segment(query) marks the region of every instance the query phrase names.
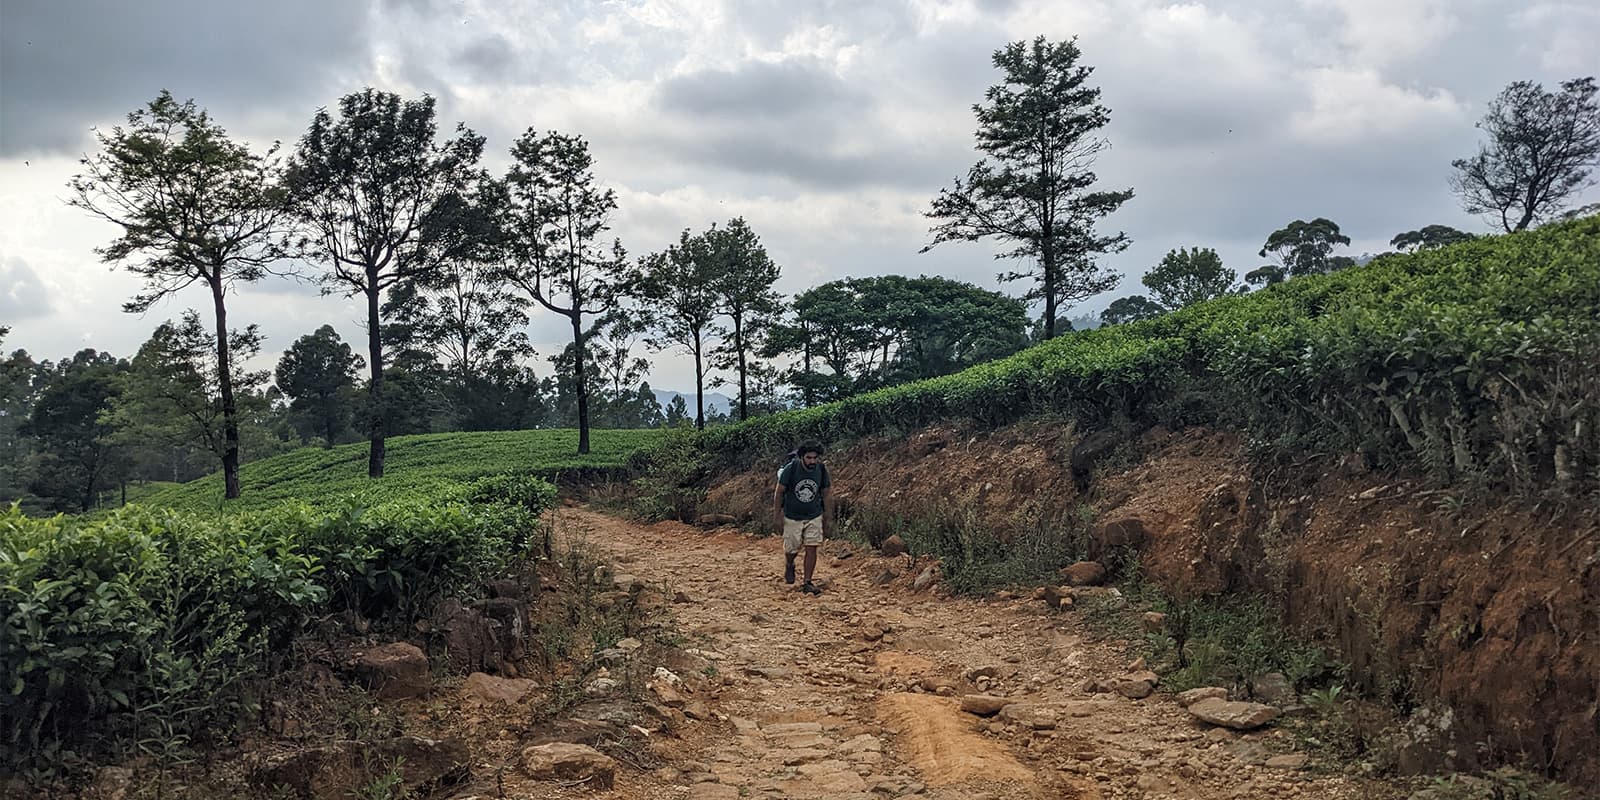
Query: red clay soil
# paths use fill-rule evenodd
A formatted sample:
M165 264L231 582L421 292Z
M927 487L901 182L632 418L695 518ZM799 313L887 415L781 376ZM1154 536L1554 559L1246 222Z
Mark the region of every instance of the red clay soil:
M1212 595L1282 587L1289 617L1305 634L1334 644L1365 690L1423 710L1413 718L1411 744L1398 752L1402 770L1457 769L1507 762L1541 770L1578 785L1600 784L1600 515L1594 508L1555 508L1479 497L1468 490L1429 488L1419 481L1365 471L1358 462L1317 462L1271 470L1251 464L1237 435L1197 429L1174 434L1157 429L1119 451L1122 464L1100 468L1086 500L1096 513L1090 549L1100 558L1121 545L1140 547L1143 570L1174 596ZM828 456L842 513L919 514L953 506L971 510L998 530L1018 514L1069 513L1083 501L1074 490L1066 465L1077 438L1070 425L1044 419L988 432L956 426L931 428L905 438L867 441ZM704 508L769 528L774 460L716 482Z

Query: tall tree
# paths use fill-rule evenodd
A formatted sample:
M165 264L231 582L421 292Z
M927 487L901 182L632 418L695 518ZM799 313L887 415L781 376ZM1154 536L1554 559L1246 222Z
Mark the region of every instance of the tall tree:
M1004 73L1003 82L987 89L986 102L973 106L978 122L977 147L985 156L950 188L941 190L927 216L940 222L930 229L934 239L922 251L948 241L975 241L990 237L1015 246L996 258L1026 259L1032 267L999 275L1001 280L1031 279L1037 283L1025 296L1043 301L1047 337L1055 336L1055 322L1063 306L1115 287L1119 276L1095 263L1094 255L1124 250L1130 241L1124 233L1098 235L1094 224L1133 197L1133 191L1089 191L1097 179L1090 166L1108 143L1092 135L1109 122L1110 110L1098 102L1100 90L1086 85L1093 68L1080 65L1075 40L1053 44L1041 36L1030 42L1015 42L993 53L993 65Z
M644 311L652 336L646 340L650 347L658 351L677 347L693 358L695 374L696 408L695 423L698 430L705 426L704 396L706 381L706 351L711 342L722 337L725 332L714 323L718 310L719 290L726 285L723 272L729 262L712 256L710 234L693 235L685 228L677 242L661 252L653 253L641 260L638 287L646 303Z
M85 512L93 508L99 492L117 485L127 462L112 436L117 429L110 413L121 386L120 375L129 368L126 362L88 348L56 364L22 431L36 440L37 446L29 489L37 495L50 499L53 510L77 509Z
M332 448L350 424L352 401L356 392L355 375L364 365L363 359L352 351L331 325L323 325L314 332L300 337L283 354L276 366L274 375L277 388L291 399L290 407L305 431L314 431L322 437L324 448Z
M1209 248L1181 249L1168 251L1159 265L1145 274L1140 281L1151 291L1155 302L1169 310L1175 310L1200 302L1229 294L1238 280L1237 272L1225 267L1215 250Z
M773 288L780 275L780 269L767 253L759 238L742 218L733 218L723 229L714 228L705 234L709 255L718 266L714 271L719 275L714 287L718 312L728 320L728 333L712 350L713 366L720 369L731 369L736 372L738 389L738 420L748 419L751 376L755 369L750 359L758 352L782 311L781 295Z
M1507 232L1520 231L1535 222L1551 218L1590 183L1590 170L1600 163L1600 105L1596 101L1597 86L1592 76L1563 81L1559 92L1546 92L1541 84L1521 80L1508 85L1490 104L1487 113L1477 125L1489 138L1474 157L1454 160L1451 186L1469 213L1480 214Z
M1280 271L1276 280L1267 280L1263 282L1274 283L1285 278L1324 273L1352 265L1354 261L1346 257L1329 257L1333 248L1340 245L1348 246L1352 240L1342 234L1337 224L1325 218L1317 218L1310 222L1296 220L1271 234L1258 254L1262 257L1274 256L1278 259Z
M161 300L197 282L209 288L213 310L212 356L217 367L223 419L220 452L227 498L238 497L239 434L233 377L226 363L231 350L225 296L236 283L258 280L282 253L275 240L287 211L275 145L263 156L234 141L191 100L180 104L165 90L152 103L128 116L128 127L116 126L111 133L96 133L102 151L81 161L85 171L72 179L70 203L122 227L122 236L97 252L108 262L123 263L145 281L144 290L123 306L126 312L142 313Z
M573 338L572 380L579 430L579 455L590 451L588 388L585 372L584 317L609 312L628 291L626 253L617 239L608 246L599 238L610 229L610 217L617 207L614 190L598 188L587 143L580 137L552 132L541 137L532 127L512 147L514 162L505 179L509 195L503 207L503 226L508 242L504 276L547 310L562 315L570 322Z
M1135 295L1118 299L1109 304L1100 317L1102 324L1115 325L1152 318L1160 315L1167 310L1162 305L1152 301L1143 295Z
M369 477L383 476L387 417L381 308L385 291L404 281L420 280L482 247L473 235L483 216L471 200L486 177L476 166L482 154L484 139L458 123L455 137L439 144L432 96L406 102L397 95L368 88L341 98L337 120L326 108L318 111L290 162L289 181L296 198L298 229L294 242L301 257L324 265L324 292L365 296L367 308L368 356Z
M1445 225L1433 224L1417 230L1402 232L1392 238L1390 244L1397 249L1406 252L1414 252L1442 247L1476 238L1473 234L1467 233Z

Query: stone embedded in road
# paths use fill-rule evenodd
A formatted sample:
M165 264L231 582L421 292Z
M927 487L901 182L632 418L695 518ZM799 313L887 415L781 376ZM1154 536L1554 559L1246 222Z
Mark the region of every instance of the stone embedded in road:
M964 696L961 701L961 711L985 717L992 716L1000 712L1005 706L1015 702L1009 698L981 694Z
M1279 709L1265 704L1208 698L1197 702L1188 707L1188 711L1196 717L1208 723L1236 730L1250 730L1265 725L1278 717L1281 713Z

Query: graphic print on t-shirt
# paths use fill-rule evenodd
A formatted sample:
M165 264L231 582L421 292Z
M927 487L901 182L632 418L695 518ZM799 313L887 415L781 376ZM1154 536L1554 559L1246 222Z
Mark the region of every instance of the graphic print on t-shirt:
M811 503L816 499L818 490L818 484L816 480L808 478L800 481L794 486L794 492L797 499L802 503Z

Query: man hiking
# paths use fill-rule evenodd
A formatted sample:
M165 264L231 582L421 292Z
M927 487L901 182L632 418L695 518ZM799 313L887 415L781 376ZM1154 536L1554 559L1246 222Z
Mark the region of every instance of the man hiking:
M822 591L812 583L818 548L831 525L832 505L828 492L832 482L827 468L820 460L822 446L815 442L806 442L797 449L797 457L789 462L779 473L774 498L783 531L785 555L785 584L795 583L795 559L803 546L805 554L802 591L815 595Z

